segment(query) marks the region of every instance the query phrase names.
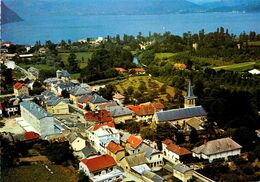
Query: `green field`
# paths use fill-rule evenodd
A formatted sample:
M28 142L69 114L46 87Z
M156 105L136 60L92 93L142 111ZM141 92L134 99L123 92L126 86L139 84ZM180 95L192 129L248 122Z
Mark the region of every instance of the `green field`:
M260 46L260 41L256 41L252 42L248 42L248 45L251 46Z
M215 69L217 71L222 69L232 71L236 71L238 72L245 71L249 70L253 68L256 62L243 62L245 63L240 63L223 66L215 67L212 68Z
M118 81L114 81L114 85L115 85L117 91L123 94L124 94L127 89L129 86L133 86L134 90L135 91L139 90L138 88L141 82L144 82L146 86L147 90L151 90L158 89L163 85L163 83L151 78L148 77L150 76L131 76L133 77L129 77L126 79ZM175 92L174 88L169 86L167 86L166 93L173 97ZM148 81L149 79L151 80L151 84L149 85ZM164 97L163 95L162 97ZM154 88L155 87L157 88Z
M174 53L156 53L155 55L155 59L164 60L170 59L171 58L175 55L177 54Z
M80 68L83 68L87 66L87 63L88 61L91 57L93 53L91 52L78 52L74 54L77 56L78 63L80 64ZM62 60L63 60L65 64L67 64L67 60L70 53L59 53L59 56L60 54Z
M13 168L6 173L1 181L6 182L28 182L32 181L39 182L47 182L45 181L52 182L76 182L78 178L76 174L76 171L68 167L59 166L59 165L48 164L48 166L51 170L54 173L52 174L45 168L45 164L37 164L35 165L31 165L21 166Z

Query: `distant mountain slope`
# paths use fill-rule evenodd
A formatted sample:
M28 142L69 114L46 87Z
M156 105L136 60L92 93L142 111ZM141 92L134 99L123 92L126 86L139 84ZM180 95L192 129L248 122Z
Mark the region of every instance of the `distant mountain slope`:
M207 11L216 12L221 12L236 11L240 11L253 12L260 11L260 0L238 0L218 0L218 1L210 3L205 3L200 6L204 7Z
M13 11L4 4L4 2L1 2L1 23L3 24L15 22L22 21L22 18L19 16Z
M200 6L185 0L5 0L6 3L17 12L21 14L30 15L83 15L98 14L96 15L105 14L118 14L122 15L131 14L160 14L175 13L196 12L201 10Z

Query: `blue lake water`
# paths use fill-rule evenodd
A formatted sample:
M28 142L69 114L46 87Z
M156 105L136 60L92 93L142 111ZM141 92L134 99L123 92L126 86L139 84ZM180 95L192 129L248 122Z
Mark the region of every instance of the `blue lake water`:
M192 14L178 14L156 15L101 15L79 16L37 16L23 17L24 21L20 22L2 25L2 39L6 41L11 41L20 44L34 44L38 39L42 42L49 40L56 42L69 39L74 41L88 37L104 37L108 35L113 36L117 34L121 35L126 34L137 35L140 31L144 35L148 35L149 32L163 33L169 31L173 34L181 35L185 32L190 31L195 33L204 28L205 32L215 31L217 27L222 26L229 29L229 32L238 35L242 32L257 31L255 32L260 33L260 13L194 13Z

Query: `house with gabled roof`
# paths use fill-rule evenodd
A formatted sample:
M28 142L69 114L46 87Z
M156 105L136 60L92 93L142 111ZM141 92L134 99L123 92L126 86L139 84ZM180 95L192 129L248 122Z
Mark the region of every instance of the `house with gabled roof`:
M172 166L173 176L178 179L182 181L182 182L186 182L190 181L191 177L192 179L193 172L192 168L191 168L184 164L179 163L179 164L174 165Z
M162 142L162 150L164 158L170 162L174 164L182 163L183 161L184 160L192 156L192 152L187 149L183 147L181 147L173 143L173 141L169 139L167 139Z
M78 101L77 106L82 109L85 109L88 104L89 99L93 97L92 96L91 94L86 94L84 95L80 97L79 97Z
M118 93L115 93L112 97L114 101L121 105L122 105L125 99L125 96L117 92Z
M71 76L67 70L62 70L64 69L60 70L57 70L56 73L56 77L59 79L63 79L61 80L68 81L71 77Z
M120 67L114 69L120 73L124 73L129 72L125 69Z
M109 112L106 110L95 110L97 111L92 111L85 113L84 117L87 122L94 122L101 123L105 123L113 121L113 119Z
M56 84L52 87L52 91L59 96L61 96L63 91L67 91L68 92L73 89L74 89L75 85L74 83L70 82L66 82L64 83L60 83Z
M221 158L226 159L230 156L233 156L240 155L242 146L237 143L233 140L231 138L227 137L228 138L223 138L209 141L200 146L193 149L192 151L192 155L193 157L197 157L201 159L205 159L211 162L215 159L219 159Z
M90 142L96 150L96 151L101 153L102 154L106 154L107 150L106 151L106 146L108 145L110 141L114 141L115 143L120 144L120 134L118 130L113 127L108 126L111 125L108 123L106 124L93 126L89 131L88 129L88 138Z
M108 102L108 100L97 94L93 94L95 95L92 95L92 97L90 97L87 103L88 103L91 110L93 111L97 108L96 107L104 103Z
M16 82L18 83L15 83L13 87L15 97L16 96L17 96L21 94L29 95L29 90L27 86L26 85L26 84L20 82Z
M67 137L67 141L68 140L71 146L74 151L80 151L84 148L86 147L86 141L82 135L79 133L74 132L70 133Z
M95 108L98 110L107 110L108 107L117 106L118 104L114 101L108 101L108 102L100 104L100 105Z
M125 157L125 149L121 146L112 140L113 141L110 141L106 147L107 151L107 154L110 155L118 162L123 158Z
M124 123L133 119L133 113L129 108L121 106L111 106L113 107L108 107L107 109L111 114L111 115L113 118L116 124L117 123Z
M125 146L125 148L128 154L130 155L138 153L140 153L143 145L143 141L142 138L138 137L134 135L131 135L127 138L126 142L127 142Z
M69 91L70 96L70 100L74 102L75 103L77 103L81 96L88 94L90 94L93 92L91 91L86 89L79 86L75 86L72 90Z
M49 96L48 98L44 99L44 106L49 113L56 114L69 114L69 110L68 101L65 99L58 97L54 95Z
M150 167L152 171L156 171L160 170L163 166L164 162L163 161L163 156L162 152L157 149L155 149L147 145L143 145L141 150L145 153L145 156L148 162L147 165Z
M133 69L129 69L128 72L130 73L134 73L140 75L147 73L146 72L144 68L131 68Z
M96 182L101 182L117 180L122 180L123 178L123 172L121 171L117 168L117 164L113 157L109 155L102 155L100 156L95 156L83 159L81 161L79 164L79 169L85 173L85 175L89 177L91 181Z
M150 103L152 104L148 103L150 104L143 104L136 106L128 106L128 108L132 110L135 114L136 120L139 121L144 121L146 122L151 121L154 114L156 112L162 111L164 109L164 105L160 103Z
M133 154L125 157L120 161L120 165L125 171L129 171L133 170L132 168L136 166L146 165L149 170L149 167L145 164L149 163L148 162L145 156L145 153L136 153L138 154Z

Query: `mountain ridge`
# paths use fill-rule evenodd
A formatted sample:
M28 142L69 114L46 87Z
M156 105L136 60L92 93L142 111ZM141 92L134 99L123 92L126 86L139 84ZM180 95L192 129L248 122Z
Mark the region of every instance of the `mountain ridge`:
M1 24L5 24L9 23L18 22L23 20L18 14L8 7L6 6L4 2L1 2Z

